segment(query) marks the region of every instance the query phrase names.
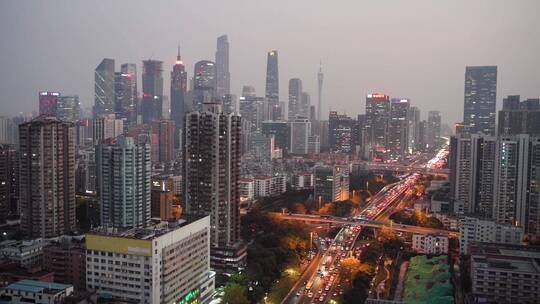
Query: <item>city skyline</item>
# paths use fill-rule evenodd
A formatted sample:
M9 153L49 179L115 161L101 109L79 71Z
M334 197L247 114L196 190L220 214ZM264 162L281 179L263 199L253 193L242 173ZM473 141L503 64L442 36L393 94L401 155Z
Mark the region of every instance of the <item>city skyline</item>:
M444 123L452 124L461 120L465 66L498 65L497 110L502 108L502 96L517 94L529 99L540 95L540 80L534 74L540 62L537 55L540 49L534 16L538 4L532 1L521 1L517 4L500 2L439 4L386 5L382 4L349 4L342 19L330 4L321 4L295 22L291 22L293 9L281 12L277 8L282 3L256 5L242 1L242 15L233 5L219 4L206 11L208 3L167 3L150 11L146 4L129 2L135 19L149 13L153 17L165 20L177 8L190 13L180 20L163 22L143 28L134 23L116 24L115 31L105 31L105 27L112 24L125 3L117 2L104 15L102 5L73 4L55 0L39 7L35 5L3 3L1 22L13 26L2 26L0 32L10 43L1 45L2 54L12 54L2 58L1 87L5 93L0 101L0 112L11 115L36 110L35 97L38 91L60 91L67 95L79 95L84 109L93 105L93 70L103 58L113 58L118 63L136 63L142 72L142 60L152 59L164 61L164 92L169 93L169 75L180 43L188 75L192 75L195 61L214 59L216 37L227 34L230 46L231 93L239 96L242 85L253 85L261 97L265 89L266 52L274 49L280 52L280 101L287 101L287 81L293 77L301 78L306 92L317 97L317 73L320 61L324 62L323 118L330 109L353 116L363 112L365 105L363 95L372 92L380 92L393 96L405 96L422 109L442 111ZM347 21L349 12L384 11L386 16L380 20L369 14L358 20ZM203 11L214 21L194 29L188 26ZM63 14L63 18L52 24L45 21L51 13ZM263 23L278 15L285 20L272 26ZM282 23L288 25L290 34L284 35ZM65 28L68 23L74 30L57 31L59 27ZM212 18L228 12L231 18ZM254 26L245 30L245 22L255 22ZM414 14L420 6L427 14ZM368 30L374 24L378 26L375 34ZM432 29L420 28L426 22L432 25ZM296 7L307 4L301 1L290 5ZM289 36L294 34L298 43L292 43ZM104 22L90 23L99 16ZM48 45L36 52L36 45ZM95 42L85 41L89 35Z

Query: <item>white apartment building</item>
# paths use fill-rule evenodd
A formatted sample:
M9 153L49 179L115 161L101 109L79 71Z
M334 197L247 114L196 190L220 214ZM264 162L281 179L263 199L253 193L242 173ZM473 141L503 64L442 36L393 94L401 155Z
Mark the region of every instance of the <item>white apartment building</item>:
M448 253L448 237L444 236L432 235L414 234L412 240L412 249L420 253L429 254L444 254Z
M278 174L280 175L268 176L258 176L254 178L254 194L255 198L264 197L274 196L282 194L286 191L286 179L284 175Z
M459 224L460 238L459 236L460 250L460 254L468 254L470 245L475 242L482 242L504 244L521 244L523 237L523 228L504 224L499 224L493 221L479 219L474 217L462 217Z
M116 229L106 228L87 234L86 238L87 248L87 290L111 294L115 299L140 303L185 303L187 299L197 299L202 303L207 303L214 289L214 274L210 269L210 216L191 222L181 220L174 222L160 222L145 228L134 228L120 232Z

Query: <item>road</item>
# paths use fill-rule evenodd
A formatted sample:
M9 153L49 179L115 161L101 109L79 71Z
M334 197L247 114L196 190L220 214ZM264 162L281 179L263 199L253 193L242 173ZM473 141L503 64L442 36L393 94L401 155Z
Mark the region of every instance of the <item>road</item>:
M352 215L350 218L297 214L271 213L271 214L284 220L292 220L308 222L329 223L344 225L322 256L315 271L310 272L301 278L301 281L311 274L306 286L297 283L290 293L296 295L288 298L283 303L305 304L318 303L327 303L343 291L338 284L340 264L342 259L350 255L355 241L363 227L370 227L377 228L388 227L398 231L422 234L452 235L452 232L446 230L381 222L377 220L389 210L395 208L407 195L411 195L421 176L419 173L405 173L399 182L386 186L373 197L368 204L360 213ZM448 154L448 150L442 149L435 156L427 161L418 159L411 162L415 170L419 168L427 172L431 170L441 170Z

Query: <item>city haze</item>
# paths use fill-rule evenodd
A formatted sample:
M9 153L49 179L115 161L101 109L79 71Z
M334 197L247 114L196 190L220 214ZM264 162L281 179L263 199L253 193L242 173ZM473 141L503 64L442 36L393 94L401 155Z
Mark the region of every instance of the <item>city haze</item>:
M296 77L301 78L306 92L310 93L314 104L317 96L317 72L321 60L325 76L323 94L323 117L327 117L328 108L352 115L364 112L366 93L379 91L394 97L406 97L422 110L423 119L429 110L441 110L443 121L452 123L462 120L465 65L498 65L497 108L501 108L503 96L519 94L525 97L540 97L540 29L538 25L540 6L538 1L371 1L235 1L114 1L110 2L62 1L3 1L0 5L0 88L3 93L0 99L0 112L7 115L37 111L37 91L46 90L79 95L85 108L94 105L94 70L103 58L115 58L118 70L120 63L136 63L140 75L142 71L142 59L164 60L165 94L169 95L169 77L179 44L190 78L196 61L215 58L216 37L228 34L230 45L231 92L240 95L242 85L254 85L259 96L263 96L266 71L266 51L273 49L279 50L280 100L287 101L288 79Z

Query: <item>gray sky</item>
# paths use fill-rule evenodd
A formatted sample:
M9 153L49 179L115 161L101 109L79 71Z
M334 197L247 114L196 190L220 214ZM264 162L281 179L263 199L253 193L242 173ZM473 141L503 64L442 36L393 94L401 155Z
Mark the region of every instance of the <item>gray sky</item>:
M214 59L217 35L228 34L231 47L232 92L239 94L243 84L254 84L259 95L263 95L266 66L266 50L275 49L279 50L280 88L281 99L286 101L288 78L301 77L305 89L316 103L316 75L320 59L325 73L323 114L330 108L352 115L364 112L365 94L378 91L397 97L407 97L422 110L422 118L431 110L442 110L444 121L451 123L462 120L465 65L499 65L497 102L500 109L504 95L519 94L525 97L540 97L540 0L432 0L428 1L334 0L229 0L153 1L131 0L99 1L36 1L0 0L0 114L12 115L37 109L37 93L41 90L56 90L65 94L79 94L85 107L93 104L93 70L104 57L115 58L118 70L120 63L134 62L141 73L141 60L149 58L164 60L167 96L170 69L175 59L177 44L181 44L183 58L191 77L194 62L203 59Z

